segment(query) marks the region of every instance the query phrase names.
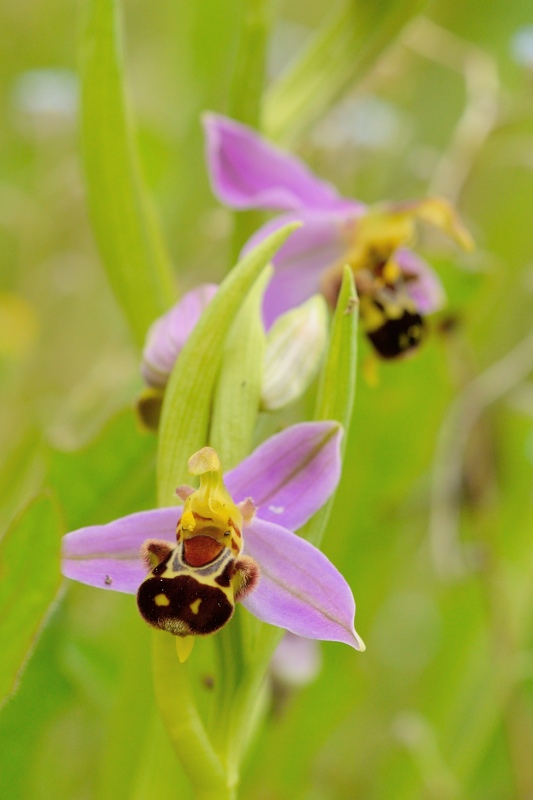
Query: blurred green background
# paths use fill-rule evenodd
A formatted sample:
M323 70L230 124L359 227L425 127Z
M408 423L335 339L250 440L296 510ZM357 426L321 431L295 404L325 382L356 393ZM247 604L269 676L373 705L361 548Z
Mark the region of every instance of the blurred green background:
M474 255L462 256L438 237L424 235L419 249L437 269L448 291L449 307L431 322L432 337L413 360L379 366L377 386L360 374L344 474L323 548L351 583L358 605L357 627L368 647L362 656L338 644L322 644L323 667L313 684L278 698L244 768L243 799L498 800L533 797L533 750L531 620L533 593L533 342L531 324L533 305L533 15L521 0L496 3L442 0L385 37L379 55L351 71L315 106L278 136L345 194L368 202L441 194L455 202L478 243ZM141 386L137 350L102 269L88 219L79 141L77 64L82 8L64 0L4 2L1 12L0 243L0 508L2 528L43 488L53 489L63 531L155 505L155 439L138 431L132 408ZM87 800L191 797L157 719L152 693L148 631L137 616L133 599L72 584L61 592L15 694L0 713L0 796L9 800ZM205 108L245 116L260 95L240 96L233 77L243 30L260 2L187 0L166 4L124 2L128 78L143 165L181 290L226 274L242 222L217 204L208 186L199 116ZM272 25L268 47L265 109L295 56L338 10L324 0L287 0L271 8ZM21 592L30 593L41 559L38 543L21 553ZM401 15L402 3L389 1L374 6ZM369 6L361 0L356 9L363 20ZM379 13L364 24L379 26ZM361 364L369 351L361 341Z

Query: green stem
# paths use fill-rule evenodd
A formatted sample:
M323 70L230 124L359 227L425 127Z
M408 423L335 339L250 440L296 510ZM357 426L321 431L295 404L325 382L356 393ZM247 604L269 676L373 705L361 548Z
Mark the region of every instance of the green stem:
M156 700L167 732L180 761L193 786L197 800L232 800L235 796L235 788L229 785L225 772L208 738L196 706L190 681L188 665L179 663L176 652L174 637L165 632L153 631L153 666Z
M265 79L265 71L266 55L269 33L273 17L271 0L248 0L244 16L232 83L230 89L229 112L232 117L247 124L256 126L258 121Z
M148 326L176 300L174 277L153 201L146 187L135 135L135 126L125 83L122 32L118 0L87 0L82 40L80 72L81 80L81 132L87 201L95 236L110 284L125 314L137 345L142 346Z
M250 617L247 621L247 632L253 641L253 647L248 648L252 657L238 686L232 701L231 712L226 731L226 763L229 776L237 776L240 765L252 740L257 727L263 716L263 689L266 673L273 653L284 633L281 629L266 625Z
M265 77L266 56L269 33L273 16L271 0L248 0L243 22L233 78L230 90L229 115L233 118L254 127L258 127ZM262 221L262 215L256 211L239 212L234 215L234 227L231 248L231 263L235 263L243 245L260 225Z

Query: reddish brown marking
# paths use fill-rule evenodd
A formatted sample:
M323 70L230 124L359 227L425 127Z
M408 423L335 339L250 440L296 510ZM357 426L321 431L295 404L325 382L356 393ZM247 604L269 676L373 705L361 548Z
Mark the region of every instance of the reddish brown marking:
M237 536L237 537L241 538L241 534L240 530L236 525L231 518L229 519L228 520L228 525L233 528L234 531Z
M210 536L197 535L184 541L184 554L186 563L193 567L201 567L206 565L217 557L225 547Z

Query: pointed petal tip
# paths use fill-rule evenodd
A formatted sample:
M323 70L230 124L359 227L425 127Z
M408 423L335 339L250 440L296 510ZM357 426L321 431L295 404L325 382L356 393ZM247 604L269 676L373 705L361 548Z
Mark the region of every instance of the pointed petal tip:
M261 580L253 592L245 599L244 604L259 619L286 629L297 635L307 638L342 642L360 650L364 646L354 629L355 603L351 589L341 574L322 552L305 540L279 525L256 518L247 530L246 549L257 562L261 570Z
M194 636L184 636L186 637L175 636L175 642L176 650L179 662L184 664L188 659L192 651L194 643Z

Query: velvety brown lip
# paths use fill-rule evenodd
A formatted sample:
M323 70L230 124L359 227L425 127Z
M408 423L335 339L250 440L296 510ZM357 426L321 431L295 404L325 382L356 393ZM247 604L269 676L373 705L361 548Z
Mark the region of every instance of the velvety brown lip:
M184 540L184 555L186 563L193 567L200 567L204 566L216 558L222 551L225 546L209 536L201 535L197 535Z

